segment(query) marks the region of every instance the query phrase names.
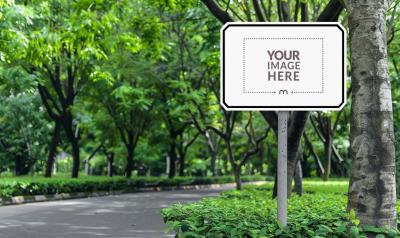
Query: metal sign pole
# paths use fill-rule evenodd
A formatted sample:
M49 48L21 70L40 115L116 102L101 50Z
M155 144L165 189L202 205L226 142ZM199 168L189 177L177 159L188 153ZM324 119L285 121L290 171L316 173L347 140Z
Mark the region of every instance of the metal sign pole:
M278 114L278 161L277 168L278 172L277 180L278 184L277 189L278 214L278 218L282 225L287 226L287 129L289 113L288 111L279 111Z

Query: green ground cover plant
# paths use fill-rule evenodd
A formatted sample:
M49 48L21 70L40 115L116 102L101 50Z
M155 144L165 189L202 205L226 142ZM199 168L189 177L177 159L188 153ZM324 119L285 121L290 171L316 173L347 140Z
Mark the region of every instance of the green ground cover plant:
M369 227L361 228L354 212L346 213L347 198L345 194L348 186L348 181L334 181L325 183L316 181L304 181L305 194L301 196L294 195L288 202L288 227L282 227L276 219L276 200L271 198L272 184L258 186L250 185L245 187L243 191L232 190L223 193L217 198L205 198L198 202L185 205L177 203L161 211L169 231L174 231L178 237L185 237L198 238L202 237L213 238L234 237L268 238L273 237L314 238L364 238L369 231L379 238L390 237L400 237L400 233L392 229Z
M103 191L111 191L124 190L129 191L138 188L160 186L198 185L211 184L217 184L230 183L234 182L234 178L231 176L209 177L176 177L172 179L165 177L136 177L128 178L120 176L113 177L99 176L84 176L78 179L63 177L46 178L42 177L4 177L0 178L0 198L7 199L13 196L28 195L44 195L64 193L92 192ZM264 176L245 176L241 179L245 182L256 181L264 181L267 179L271 180L273 178L267 178Z

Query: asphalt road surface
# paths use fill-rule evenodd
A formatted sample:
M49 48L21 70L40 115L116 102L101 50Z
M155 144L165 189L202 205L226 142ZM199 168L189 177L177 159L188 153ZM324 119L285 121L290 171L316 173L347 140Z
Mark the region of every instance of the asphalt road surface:
M21 205L0 207L0 238L91 238L95 237L120 238L147 238L174 237L173 234L166 234L163 220L160 214L160 209L166 207L170 204L179 202L184 203L196 201L204 197L216 196L223 190L231 188L227 186L219 189L210 189L178 191L153 192L126 194L114 196L59 201L25 204Z

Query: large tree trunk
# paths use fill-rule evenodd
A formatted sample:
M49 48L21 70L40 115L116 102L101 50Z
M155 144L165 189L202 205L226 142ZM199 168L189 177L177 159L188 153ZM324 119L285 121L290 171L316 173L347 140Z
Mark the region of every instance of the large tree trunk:
M391 90L390 80L388 76L386 26L385 18L388 7L388 0L351 0L346 2L349 15L350 43L352 70L352 97L351 120L351 148L352 166L350 178L348 205L348 210L354 210L362 225L383 226L387 225L396 229L396 195L395 172L395 141L393 127Z
M60 123L56 121L54 127L54 129L51 141L49 148L48 155L46 163L46 166L45 177L51 177L53 169L55 158L57 150L57 146L59 142L60 138L60 133L61 127Z

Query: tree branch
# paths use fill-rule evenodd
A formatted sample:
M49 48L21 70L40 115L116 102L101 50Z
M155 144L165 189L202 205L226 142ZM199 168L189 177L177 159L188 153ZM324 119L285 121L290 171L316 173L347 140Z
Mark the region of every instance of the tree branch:
M317 166L319 169L322 175L323 174L325 173L325 172L324 168L320 160L320 159L316 153L311 142L310 141L306 133L304 133L303 136L305 140L306 144L314 158Z
M58 117L54 112L48 102L48 100L52 100L52 98L47 97L49 96L51 97L48 93L45 87L39 84L38 85L38 90L41 97L43 103L50 117L55 121L59 119ZM54 105L54 106L58 112L57 105Z
M225 140L227 139L227 136L222 132L216 128L212 126L207 126L206 128L213 131L219 136Z
M337 21L339 16L341 12L344 8L340 0L331 0L322 12L317 19L318 22L332 22Z
M214 0L202 0L202 1L207 7L210 11L220 22L224 24L228 22L233 22L233 20L229 14L221 9L218 5Z
M260 144L263 140L267 138L271 127L269 126L265 132L265 134L261 137L256 140L255 147L251 150L246 152L242 160L239 165L239 166L243 166L248 160L250 157L258 153L260 148Z
M254 9L255 9L256 14L258 21L263 22L265 21L265 19L262 13L258 0L252 0Z
M326 140L325 137L318 128L313 118L315 117L311 116L310 118L311 124L318 136L321 140L324 144Z
M196 134L186 145L185 144L183 149L184 153L185 155L188 149L196 140L200 134L201 133L196 133Z

